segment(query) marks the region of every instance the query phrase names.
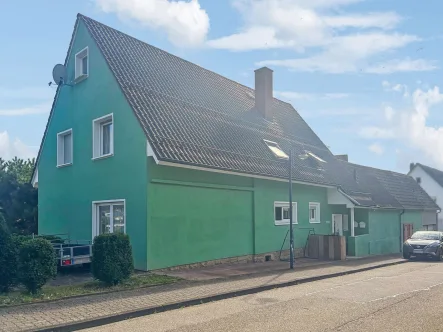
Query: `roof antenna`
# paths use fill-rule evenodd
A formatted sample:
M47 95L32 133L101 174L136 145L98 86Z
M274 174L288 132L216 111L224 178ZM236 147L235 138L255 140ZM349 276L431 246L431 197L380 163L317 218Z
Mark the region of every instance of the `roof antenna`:
M53 83L51 80L48 84L49 87L53 84L60 86L66 85L71 87L74 85L68 83L66 66L65 66L61 64L56 64L53 69L52 73L53 79Z

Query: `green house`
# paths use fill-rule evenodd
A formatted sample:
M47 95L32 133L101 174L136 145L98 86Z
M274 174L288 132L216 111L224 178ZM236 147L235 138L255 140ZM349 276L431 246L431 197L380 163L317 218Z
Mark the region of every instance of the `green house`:
M309 234L341 234L347 236L347 254L358 256L400 252L404 229L421 229L424 218L435 218L438 207L413 179L402 174L351 164L342 156L334 156L291 105L273 97L273 72L267 68L255 70L255 89L249 88L152 46L82 15L78 15L64 65L68 73L67 84L58 86L33 175L33 184L39 188L39 233L44 234L68 234L71 240L92 240L98 233L125 232L130 236L137 270L153 270L198 263L213 264L224 262L276 259L288 252L289 205L288 200L289 156L292 152L293 208L296 255L303 255Z

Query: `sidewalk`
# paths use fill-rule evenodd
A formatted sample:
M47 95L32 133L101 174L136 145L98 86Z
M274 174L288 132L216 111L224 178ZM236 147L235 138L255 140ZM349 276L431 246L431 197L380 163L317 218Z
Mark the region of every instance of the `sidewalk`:
M128 291L61 300L53 302L32 304L8 308L0 308L0 331L72 331L84 328L101 325L130 318L144 315L236 296L250 294L274 288L281 287L343 275L406 262L398 256L383 256L340 262L329 262L320 266L307 267L294 270L295 271L284 270L251 275L244 275L223 279L204 281L183 281L175 284Z

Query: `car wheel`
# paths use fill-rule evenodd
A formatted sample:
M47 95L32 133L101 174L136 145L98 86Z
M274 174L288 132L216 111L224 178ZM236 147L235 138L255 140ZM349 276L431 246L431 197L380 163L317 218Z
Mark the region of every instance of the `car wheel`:
M443 253L441 248L439 248L436 254L437 254L436 259L438 261L442 261L442 257Z
M411 257L410 253L406 252L403 252L403 258L406 259L410 259Z

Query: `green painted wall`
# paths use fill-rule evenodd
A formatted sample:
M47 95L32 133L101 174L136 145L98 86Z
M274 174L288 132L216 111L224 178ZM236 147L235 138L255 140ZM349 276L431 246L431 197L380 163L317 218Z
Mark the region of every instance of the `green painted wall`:
M274 201L288 201L288 187L286 183L217 173L156 165L150 158L149 163L148 206L148 269L156 269L171 266L243 255L264 253L280 250L288 230L289 226L275 226L274 221ZM330 234L331 224L324 221L331 221L331 211L327 203L327 193L326 188L294 184L293 189L293 200L298 203L298 223L294 228L296 248L304 248L310 228L318 234ZM308 222L309 202L319 202L321 207L321 224L312 224ZM289 236L282 248L289 249Z
M146 269L147 253L147 203L147 171L146 138L98 49L88 33L84 25L80 23L77 31L68 65L70 79L74 74L74 55L84 47L89 46L89 65L90 75L87 79L72 87L62 87L53 116L49 124L47 135L42 147L42 151L38 167L39 177L39 230L40 234L51 233L68 233L73 240L92 240L92 201L126 199L126 217L127 231L132 241L136 268ZM110 113L114 113L114 157L92 161L92 120ZM73 166L56 168L57 133L69 129L73 128Z
M397 210L369 210L369 239L370 237L369 248L370 254L383 254L396 253L400 252L401 234L400 219L399 215L401 211Z
M349 237L348 236L347 241L349 241L348 246L348 255L352 256L361 257L362 257L370 255L369 245L370 241L370 237L369 234L364 234L366 235L361 235L353 237Z

